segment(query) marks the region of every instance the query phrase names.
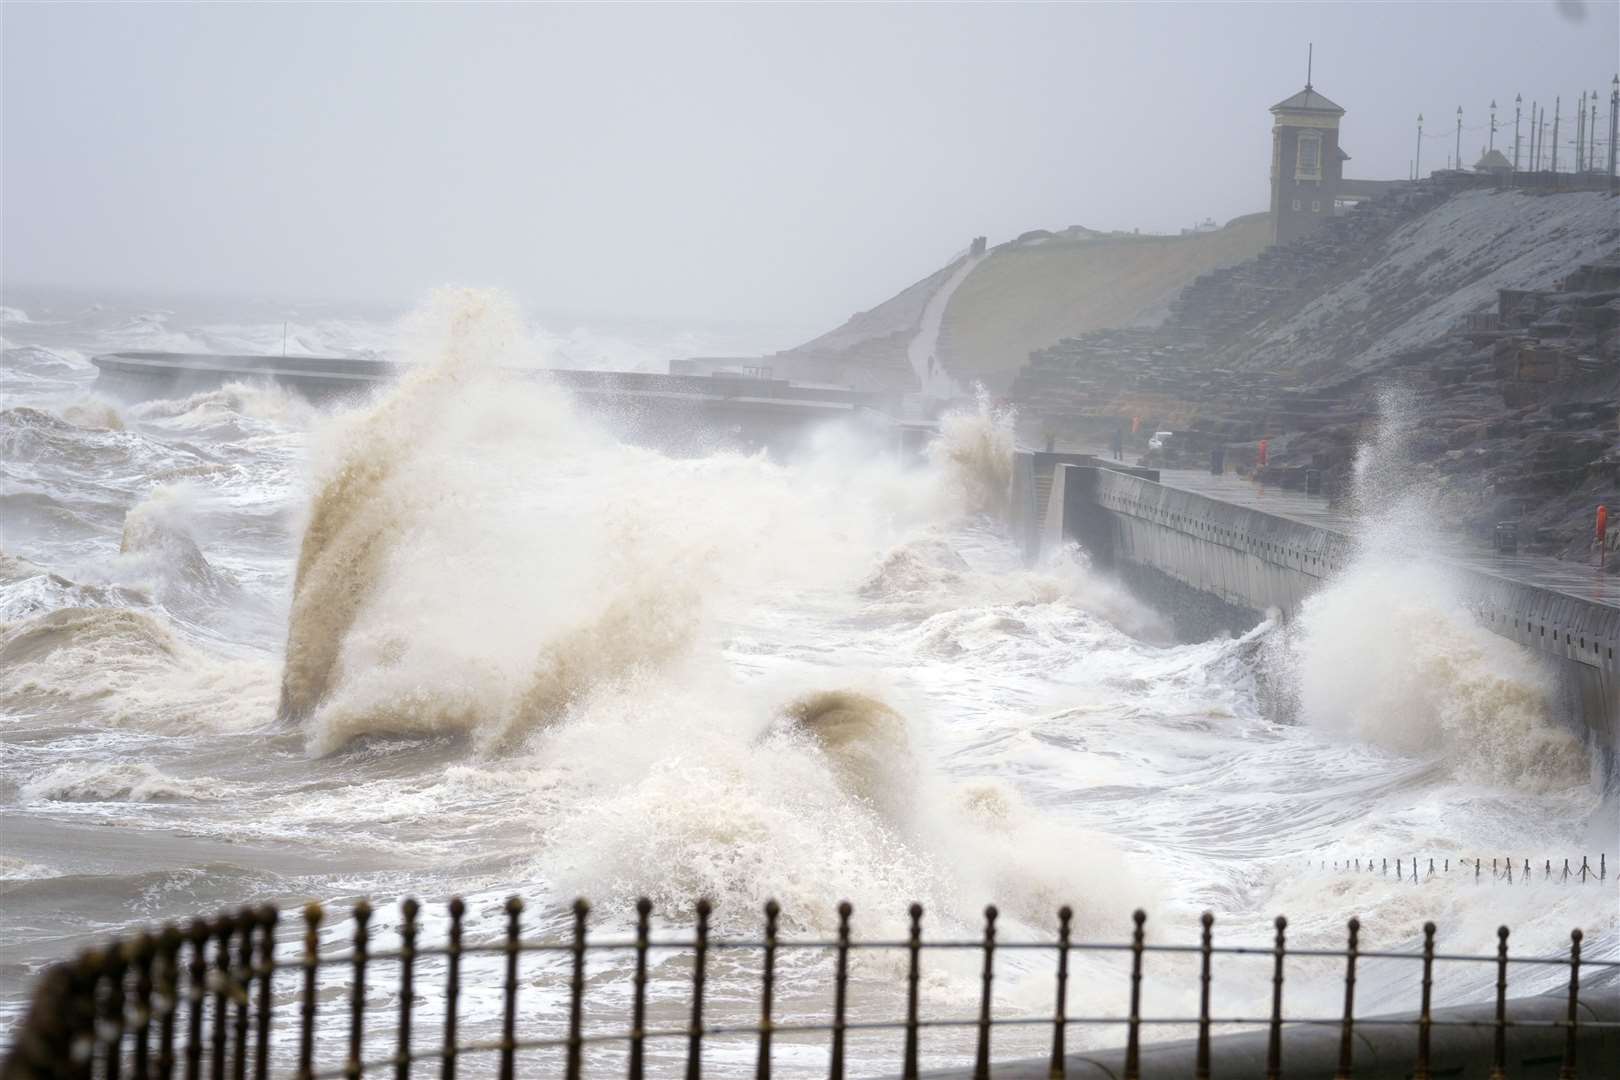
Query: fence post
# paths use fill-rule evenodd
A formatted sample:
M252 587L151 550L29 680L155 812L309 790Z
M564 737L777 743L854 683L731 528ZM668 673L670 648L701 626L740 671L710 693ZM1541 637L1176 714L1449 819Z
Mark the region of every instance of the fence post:
M316 990L319 944L318 928L325 914L319 902L310 902L304 909L304 931L302 965L302 998L300 1006L300 1037L297 1076L300 1080L309 1080L313 1072L313 1048L314 1026L317 1005Z
M1288 924L1284 916L1280 915L1275 918L1276 933L1274 945L1274 963L1272 1005L1269 1025L1266 1074L1268 1080L1281 1080L1281 1039L1284 969L1284 961L1286 953L1285 931Z
M995 927L998 911L993 904L985 908L985 926L983 944L983 959L982 986L974 1080L989 1080L993 966L995 943Z
M160 1080L172 1080L175 1062L174 1051L175 1018L178 1010L180 989L179 966L183 937L176 926L168 924L160 932L158 948L161 962L158 990L162 1010L159 1027L159 1044L157 1060L157 1073Z
M1577 1044L1579 973L1583 932L1577 928L1571 934L1570 974L1565 1049L1559 1074L1560 1080L1577 1080Z
M1493 1063L1489 1080L1506 1080L1506 1025L1505 1008L1507 985L1508 951L1509 928L1503 924L1498 930L1497 978L1496 989L1496 1007L1494 1029Z
M152 1014L153 979L152 970L155 954L155 943L150 933L142 930L126 948L126 953L135 970L135 1005L131 1018L134 1034L133 1067L132 1073L134 1080L149 1080L149 1037Z
M649 940L649 918L652 905L650 899L643 897L637 900L637 924L635 944L635 972L633 980L633 1002L632 1027L630 1035L629 1080L641 1080L644 1066L643 1043L645 1032L645 998L647 978L647 955Z
M1215 916L1206 910L1201 916L1200 973L1200 1003L1195 1068L1195 1080L1208 1080L1210 1073L1210 1055L1209 1040L1210 1018L1209 1009L1212 953L1212 928Z
M1140 991L1144 945L1144 926L1147 916L1145 910L1137 909L1133 914L1134 928L1131 947L1132 963L1127 1042L1125 1064L1125 1080L1140 1080L1140 1048L1139 1039L1140 1017Z
M446 1009L442 1036L443 1052L441 1063L441 1080L454 1080L457 1066L458 1042L458 1007L460 988L460 965L462 949L462 921L465 911L465 902L458 896L451 899L447 905L450 918L446 951Z
M500 1047L499 1074L501 1080L513 1080L515 1048L515 1022L521 925L520 918L525 904L519 896L510 896L504 904L508 919L505 953L506 958L502 1034Z
M368 901L361 899L354 906L352 915L355 926L352 949L352 979L350 1005L350 1021L348 1053L344 1069L347 1080L356 1080L362 1072L365 991L368 956L369 925L372 909Z
M1355 970L1358 951L1359 919L1353 916L1348 922L1347 964L1345 998L1338 1063L1334 1080L1350 1080L1353 1064L1353 1037Z
M848 900L840 902L837 909L839 917L835 966L834 1010L830 1063L830 1080L842 1080L844 1071L847 994L848 972L848 958L850 943L850 921L852 906Z
M780 906L773 898L764 904L765 922L762 967L761 1007L756 1074L757 1080L769 1080L771 1073L772 1018L775 974L774 969Z
M127 961L122 949L115 945L106 950L102 976L108 988L102 1005L104 1030L99 1039L105 1051L105 1080L118 1080L122 1066L121 1047L125 1024L125 978L127 970Z
M395 1080L407 1080L410 1074L412 1025L414 1002L414 965L416 956L417 922L420 906L413 897L406 897L401 903L402 922L400 929L400 966L399 989L400 999L395 1061Z
M229 985L232 978L230 944L235 922L231 915L221 915L215 926L215 949L214 982L210 1072L212 1080L225 1080L228 1048Z
M696 905L697 918L695 936L691 1018L689 1029L688 1056L685 1075L686 1080L701 1080L701 1047L703 1032L703 997L705 984L709 921L712 905L707 899L700 899Z
M1419 1021L1418 1058L1412 1080L1430 1080L1431 1073L1430 1064L1431 1032L1432 1023L1431 1012L1432 970L1434 958L1434 941L1436 926L1434 922L1428 921L1424 923L1423 966L1421 985L1421 1003Z
M1065 1043L1067 1018L1066 999L1068 976L1068 964L1071 935L1072 908L1066 904L1059 911L1058 964L1056 978L1056 1000L1054 1014L1053 1044L1049 1072L1049 1080L1063 1080L1066 1071L1065 1056Z
M908 967L907 1013L903 1057L902 1080L916 1080L918 1073L918 1027L921 932L922 906L914 901L909 908L910 921L908 945L909 960Z
M237 966L239 974L229 988L235 1000L234 1042L232 1060L232 1080L246 1080L246 1058L249 1024L250 995L254 974L254 931L257 921L254 911L250 908L243 908L237 913L235 921L239 931Z
M570 989L569 1027L566 1066L566 1080L579 1080L581 1070L582 1040L581 1032L582 1022L586 944L586 921L590 904L583 898L577 898L573 907L572 971Z
M205 919L192 920L187 929L187 936L191 943L190 962L188 968L187 992L188 1004L185 1080L199 1080L203 1047L203 1030L207 1000L206 993L206 946L212 935L212 927Z
M272 998L274 967L275 932L279 919L279 912L273 904L266 904L259 911L260 934L258 960L258 997L256 1045L254 1079L267 1080L270 1054L269 1036L272 1019Z

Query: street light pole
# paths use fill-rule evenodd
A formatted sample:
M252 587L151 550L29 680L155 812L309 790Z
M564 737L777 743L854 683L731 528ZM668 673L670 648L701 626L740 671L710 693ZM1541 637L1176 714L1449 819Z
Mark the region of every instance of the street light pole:
M1489 143L1488 150L1494 150L1494 135L1497 129L1496 118L1496 112L1497 106L1493 98L1490 105Z
M1597 161L1595 151L1597 143L1596 135L1597 127L1597 91L1593 90L1589 96L1590 106L1590 118L1587 127L1587 133L1588 157L1586 171L1595 173Z
M1577 130L1575 144L1575 174L1580 172L1585 156L1585 128L1586 106L1585 92L1582 91L1578 102L1577 115Z
M1611 190L1615 189L1617 162L1617 126L1617 117L1620 117L1620 75L1616 75L1611 84L1610 112L1609 160L1608 167Z
M1516 174L1520 168L1520 125L1522 106L1522 94L1516 93L1515 102L1515 134L1513 168Z
M1460 138L1462 126L1462 117L1463 111L1460 104L1457 109L1456 130L1455 167L1459 172L1461 169L1460 142Z
M1416 151L1414 161L1414 174L1415 178L1421 178L1421 145L1423 125L1423 117L1421 113L1417 116L1417 136Z
M1555 118L1553 128L1553 143L1551 157L1551 171L1556 174L1559 145L1558 143L1561 112L1561 96L1555 96Z

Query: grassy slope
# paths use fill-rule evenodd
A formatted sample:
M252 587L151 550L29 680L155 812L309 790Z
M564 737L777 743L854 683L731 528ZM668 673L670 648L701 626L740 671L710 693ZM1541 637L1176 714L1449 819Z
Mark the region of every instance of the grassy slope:
M1005 389L1033 350L1090 330L1127 326L1158 314L1183 286L1205 271L1238 263L1259 253L1270 243L1270 217L1257 214L1236 219L1219 231L1181 237L1101 236L998 249L972 272L950 299L942 332L942 357L949 372L964 384L979 379L993 389Z

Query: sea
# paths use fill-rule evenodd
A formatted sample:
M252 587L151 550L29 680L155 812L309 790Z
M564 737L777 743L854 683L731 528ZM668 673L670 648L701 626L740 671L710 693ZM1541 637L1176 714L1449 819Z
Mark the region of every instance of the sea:
M626 940L643 896L663 938L689 934L696 900L710 900L714 935L757 938L768 899L780 903L782 938L829 939L848 900L854 937L903 941L915 901L928 939L980 940L986 904L998 907L997 941L1054 941L1060 907L1072 908L1075 940L1122 943L1142 909L1150 943L1195 944L1206 911L1217 943L1270 947L1280 913L1293 947L1334 950L1358 916L1363 949L1413 950L1432 919L1443 953L1493 954L1503 924L1515 955L1564 956L1578 927L1586 957L1618 959L1615 806L1539 661L1476 625L1436 567L1370 520L1360 557L1287 623L1274 617L1243 636L1180 643L1166 617L1066 549L1027 566L1002 526L1017 419L985 396L955 407L921 460L901 461L864 431L830 425L787 453L663 454L523 369L556 366L659 370L672 358L785 347L769 330L535 318L501 292L450 288L402 314L339 305L7 292L0 388L0 1042L9 1042L42 967L114 935L253 903L283 908L283 956L296 952L302 904L325 903L324 946L342 949L354 901L371 899L375 940L393 941L402 896L423 901L422 943L442 942L450 896L466 898L468 941L497 941L508 895L523 896L526 934L566 941L576 896L589 899L592 937ZM127 350L395 357L406 373L370 395L317 402L265 381L134 401L98 390L94 354ZM894 1020L905 1008L905 952L874 948L850 960L850 1019ZM974 1017L983 982L978 952L928 953L920 993L925 1017ZM1004 950L993 989L997 1017L1039 1017L1052 1011L1053 953ZM783 952L777 1021L825 1022L832 1006L830 953ZM1124 1016L1127 953L1085 952L1071 957L1070 1015ZM586 982L586 1030L623 1030L634 977L631 952L591 953ZM706 1018L746 1026L757 1017L758 954L741 950L713 957ZM564 952L525 959L524 1029L556 1035L564 1022L569 960ZM1221 1016L1265 1016L1271 993L1269 957L1220 956L1212 972ZM1150 954L1143 1012L1170 1019L1197 1013L1197 955ZM1415 1010L1420 978L1412 962L1372 958L1358 972L1358 1014ZM464 1036L495 1038L502 1014L500 957L468 957L460 1005ZM1332 1017L1343 1001L1342 961L1301 957L1289 973L1288 1015ZM658 950L648 976L652 1015L674 1029L686 1023L691 951ZM1435 970L1436 1005L1491 999L1494 966L1448 961ZM898 1034L853 1031L847 1065L858 1076L898 1072ZM777 1071L807 1075L827 1069L826 1035L782 1033ZM936 1027L922 1039L925 1067L971 1062L973 1029ZM720 1076L752 1071L753 1041L709 1039L704 1067ZM417 973L423 1047L435 1041L443 992L430 960ZM997 1057L1045 1054L1046 1028L998 1030ZM1514 968L1514 994L1556 989L1566 968ZM1563 880L1562 859L1606 854L1604 883ZM323 1023L341 1025L345 969L323 975ZM648 1045L649 1072L682 1071L684 1039ZM1122 1043L1119 1025L1079 1025L1070 1047ZM1378 484L1397 445L1364 447L1364 483ZM623 1047L607 1042L588 1051L587 1068L618 1069ZM553 1070L554 1059L534 1050L519 1071Z

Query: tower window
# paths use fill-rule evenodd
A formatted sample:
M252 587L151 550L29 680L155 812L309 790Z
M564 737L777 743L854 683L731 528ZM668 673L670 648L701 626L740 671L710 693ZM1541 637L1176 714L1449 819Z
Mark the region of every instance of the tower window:
M1321 208L1321 204L1319 200L1312 200L1312 213L1319 213Z
M1292 209L1297 212L1301 210L1301 200L1295 199L1292 203Z
M1296 179L1321 179L1321 137L1314 132L1300 135L1298 140L1296 156Z

